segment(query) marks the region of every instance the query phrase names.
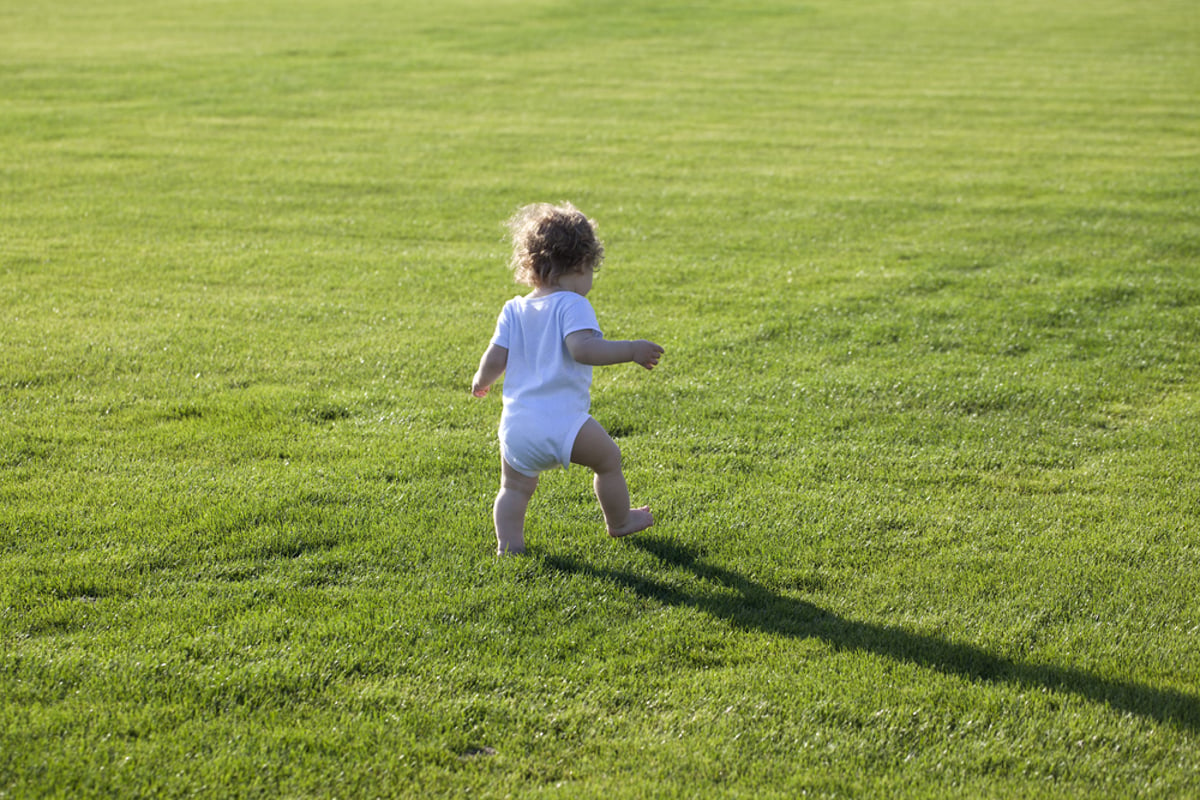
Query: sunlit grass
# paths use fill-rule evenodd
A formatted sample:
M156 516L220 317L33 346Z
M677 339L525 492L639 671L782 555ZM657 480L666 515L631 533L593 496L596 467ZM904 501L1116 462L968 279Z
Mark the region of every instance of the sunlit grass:
M1198 790L1197 520L1200 441L1197 14L1189 3L766 3L654 4L271 2L81 4L66 1L0 8L0 630L0 796L754 796L1183 796ZM608 254L592 297L607 336L649 336L668 348L659 370L597 369L593 412L620 439L635 500L653 504L659 525L634 541L608 541L584 474L547 474L530 510L527 559L492 558L498 402L470 399L468 381L503 301L518 291L506 276L503 220L522 203L565 198L598 219Z

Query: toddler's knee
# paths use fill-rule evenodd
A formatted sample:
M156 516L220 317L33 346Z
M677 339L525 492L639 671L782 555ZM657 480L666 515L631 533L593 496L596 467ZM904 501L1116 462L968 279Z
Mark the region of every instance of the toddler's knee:
M596 470L603 473L622 470L622 454L618 445L613 441L610 446L605 452Z
M501 492L513 492L521 495L530 496L534 493L538 484L538 479L524 475L510 468L503 471L500 483Z

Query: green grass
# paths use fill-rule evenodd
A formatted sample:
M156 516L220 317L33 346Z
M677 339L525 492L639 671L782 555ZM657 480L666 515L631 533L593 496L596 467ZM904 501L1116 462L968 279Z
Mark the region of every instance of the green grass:
M1178 797L1200 793L1200 482L1200 15L1192 2L875 2L562 3L547 0L111 2L0 4L0 797L316 796L727 797ZM510 284L502 222L521 203L565 198L598 219L609 256L592 296L607 336L653 338L668 349L659 370L597 369L593 412L620 439L635 500L652 503L660 522L648 536L609 542L584 473L547 474L530 510L528 559L495 560L491 524L499 402L469 398L469 380Z

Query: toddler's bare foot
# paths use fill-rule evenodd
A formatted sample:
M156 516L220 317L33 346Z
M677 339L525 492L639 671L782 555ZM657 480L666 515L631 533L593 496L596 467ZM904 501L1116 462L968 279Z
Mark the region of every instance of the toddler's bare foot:
M654 518L648 506L635 509L631 509L624 525L619 528L609 528L608 533L612 538L621 538L647 529L654 524Z

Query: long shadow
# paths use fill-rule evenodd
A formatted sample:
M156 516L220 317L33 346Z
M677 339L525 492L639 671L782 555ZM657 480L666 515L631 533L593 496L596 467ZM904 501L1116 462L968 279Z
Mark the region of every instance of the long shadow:
M805 601L784 597L734 571L701 562L694 551L677 543L645 537L630 543L671 565L688 569L700 579L732 589L742 596L736 599L723 592L709 593L682 590L648 576L625 571L598 568L567 557L547 556L544 563L563 572L585 575L622 584L642 596L666 604L697 609L746 630L756 630L787 637L819 639L839 649L865 652L978 681L998 682L1073 694L1124 712L1200 732L1200 697L1174 690L1159 689L1127 681L1108 679L1067 667L1023 663L987 652L979 648L892 626L848 620Z

